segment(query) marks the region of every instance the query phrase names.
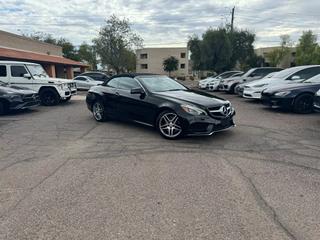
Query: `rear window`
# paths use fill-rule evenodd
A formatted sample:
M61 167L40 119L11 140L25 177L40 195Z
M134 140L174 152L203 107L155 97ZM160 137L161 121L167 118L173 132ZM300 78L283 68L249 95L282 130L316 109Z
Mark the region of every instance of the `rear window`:
M7 75L7 70L5 65L0 65L0 77L6 77Z

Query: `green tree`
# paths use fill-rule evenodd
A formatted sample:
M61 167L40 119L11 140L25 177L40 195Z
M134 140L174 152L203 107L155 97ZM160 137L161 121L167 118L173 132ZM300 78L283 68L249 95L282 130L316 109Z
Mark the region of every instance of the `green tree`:
M237 30L236 28L236 30L228 32L228 35L231 42L232 48L232 55L229 67L232 68L238 63L241 65L246 65L248 61L253 60L255 60L251 58L255 58L254 53L254 48L253 44L255 40L255 34L254 34L247 30Z
M79 48L78 53L80 60L85 62L91 66L89 67L93 70L96 70L97 68L98 61L97 59L95 47L84 42L84 43L81 44Z
M310 30L305 32L304 32L300 39L299 40L296 51L296 61L297 65L306 65L319 64L320 62L320 53L319 46L317 42L317 36Z
M98 37L94 39L94 43L96 47L96 50L101 59L101 63L113 69L118 73L127 71L132 67L127 64L132 62L128 61L127 57L133 55L127 52L133 52L136 47L141 47L143 42L142 38L132 31L129 20L127 19L120 19L113 15L106 21L106 25L101 28Z
M193 35L195 36L189 37L188 45L188 49L191 51L191 55L190 58L192 62L192 66L193 70L198 71L203 70L203 64L201 61L201 40L197 37L199 36Z
M178 59L172 56L168 58L163 61L163 67L164 71L168 72L170 77L171 72L174 71L178 70L178 66L179 62Z
M232 46L226 30L226 29L221 28L219 29L210 29L206 31L203 35L203 39L201 45L201 60L204 64L204 67L208 70L213 70L218 73L222 72L228 69L230 65L232 54Z
M289 35L284 35L280 36L281 41L281 45L280 48L275 49L268 54L267 56L269 60L270 66L275 67L277 67L281 62L285 60L290 61L290 49L292 48L292 44L293 45Z

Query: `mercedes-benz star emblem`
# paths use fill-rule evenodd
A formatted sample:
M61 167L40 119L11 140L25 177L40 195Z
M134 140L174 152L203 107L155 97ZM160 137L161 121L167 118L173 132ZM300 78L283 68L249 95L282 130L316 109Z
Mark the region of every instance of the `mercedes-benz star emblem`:
M222 108L222 113L225 115L227 115L227 111L228 112L226 107L224 105Z

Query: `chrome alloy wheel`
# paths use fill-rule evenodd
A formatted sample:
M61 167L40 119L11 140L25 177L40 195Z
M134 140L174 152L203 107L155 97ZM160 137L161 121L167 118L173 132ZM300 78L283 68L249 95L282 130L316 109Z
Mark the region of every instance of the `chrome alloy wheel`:
M102 121L103 119L104 109L101 103L99 102L95 102L93 106L93 109L92 110L94 118L98 121Z
M159 123L159 128L161 132L165 137L170 138L175 138L179 136L182 132L182 128L179 124L179 117L174 113L165 113L160 119L158 125Z

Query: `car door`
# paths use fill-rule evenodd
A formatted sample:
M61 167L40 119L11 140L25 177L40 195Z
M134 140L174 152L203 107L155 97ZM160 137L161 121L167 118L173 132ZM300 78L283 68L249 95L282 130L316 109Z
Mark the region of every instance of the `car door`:
M29 78L24 77L25 74L29 74L29 73L26 68L23 64L19 65L18 64L16 65L11 65L9 69L10 69L10 84L14 86L25 87L34 90L33 81L33 77L32 79L31 74Z
M119 98L119 94L117 91L118 86L119 78L113 78L104 84L99 88L103 97L105 108L106 113L110 115L111 116L118 118L119 117L118 102Z
M131 90L134 89L141 88L141 86L136 79L128 77L120 77L119 80L118 90L117 91L119 95L118 106L118 110L122 117L126 119L133 120L145 123L150 123L149 116L152 116L148 113L148 109L153 109L147 101L147 95L144 96L139 94L131 94Z
M84 77L78 76L80 77L76 77L74 80L76 81L77 88L82 89L89 89L86 83L86 79L87 81L86 77Z

